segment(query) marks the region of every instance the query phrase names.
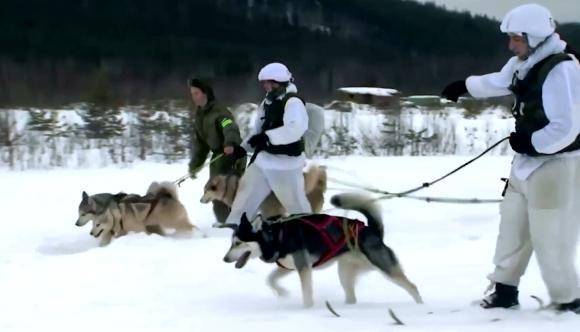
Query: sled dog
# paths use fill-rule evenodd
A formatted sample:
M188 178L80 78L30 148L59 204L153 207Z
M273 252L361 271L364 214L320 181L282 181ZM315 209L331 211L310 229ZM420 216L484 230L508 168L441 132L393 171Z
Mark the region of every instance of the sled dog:
M204 187L204 193L200 201L202 203L207 203L214 200L220 201L231 207L237 191L240 177L233 174L229 175L220 175L214 176L208 180ZM305 188L307 198L311 205L312 211L317 212L321 211L324 201L324 194L327 182L326 168L323 166L311 165L304 174ZM270 194L261 205L260 210L263 217L268 218L285 215L285 209L273 193Z
M194 227L190 222L185 208L179 201L175 184L168 182L153 182L149 187L145 196L122 193L115 194L105 193L94 194L89 196L86 192L82 192L82 200L79 205L76 226L82 226L92 221L91 235L100 239L100 245L105 246L110 243L113 238L117 238L131 232L143 232L164 235L164 229L174 229L179 232L184 231L191 231Z
M244 214L239 225L228 225L234 229L231 246L223 260L228 263L235 262L235 268L242 268L250 258L258 257L264 262L277 264L278 268L269 275L266 283L279 295L285 295L286 291L278 285L278 280L293 270L297 271L300 279L304 307L313 306L311 273L313 268L324 267L335 261L338 261L338 273L340 282L344 290L346 303L356 303L355 288L355 281L358 274L367 270L376 269L383 273L386 277L409 293L416 303L422 303L422 299L416 286L407 278L393 250L383 243L384 230L379 207L367 196L355 194L341 194L332 197L331 202L334 206L358 211L366 217L367 225L358 220L324 214L295 215L275 221L264 221L259 217L250 222Z

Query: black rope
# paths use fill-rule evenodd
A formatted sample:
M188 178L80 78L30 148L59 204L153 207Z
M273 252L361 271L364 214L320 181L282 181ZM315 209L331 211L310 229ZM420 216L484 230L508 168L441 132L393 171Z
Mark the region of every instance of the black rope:
M426 182L419 186L400 192L395 193L387 191L366 187L330 178L328 180L334 181L340 184L344 184L363 189L367 191L384 195L375 199L377 200L391 198L396 197L398 198L407 196L412 193L416 192L429 187L448 177L462 169L483 156L503 142L509 138L509 136L500 140L492 145L484 151L477 156L466 162L453 170L442 176L430 182ZM432 201L436 201L434 198Z
M491 199L469 198L462 198L440 197L436 197L416 196L408 195L403 198L421 200L430 203L432 202L437 203L449 203L472 204L498 203L502 201L502 199ZM382 199L381 197L378 199Z
M257 156L263 149L263 147L257 147L251 157L247 166L248 168L254 162Z

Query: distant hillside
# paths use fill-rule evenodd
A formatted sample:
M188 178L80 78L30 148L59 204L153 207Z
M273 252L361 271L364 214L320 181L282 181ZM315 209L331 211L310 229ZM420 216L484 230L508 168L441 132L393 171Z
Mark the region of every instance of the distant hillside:
M328 98L337 87L348 85L372 85L397 88L405 93L438 93L445 82L472 73L496 70L508 57L505 37L500 34L497 22L484 17L474 17L466 13L449 12L432 5L400 0L79 0L3 0L0 20L0 105L70 102L88 98L96 85L95 80L105 78L115 100L119 103L133 103L145 99L184 97L184 81L191 74L212 78L222 99L232 102L258 98L261 93L255 81L257 70L265 63L276 60L286 62L294 73L298 84L306 97L317 100ZM577 26L562 26L562 33L576 42L580 39L580 30Z

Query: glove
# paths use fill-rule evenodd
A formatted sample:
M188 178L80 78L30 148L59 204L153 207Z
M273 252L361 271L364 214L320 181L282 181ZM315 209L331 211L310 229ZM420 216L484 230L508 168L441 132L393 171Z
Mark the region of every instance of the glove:
M263 149L268 144L269 140L268 136L264 133L260 133L253 136L248 140L248 144L253 148L256 150L261 149Z
M228 154L224 154L224 162L223 166L225 171L226 170L232 173L237 173L237 169L236 165L238 161L239 160L245 157L247 154L246 150L242 147L236 144L237 145L230 145L233 149L232 153Z
M454 102L457 102L459 97L460 96L468 92L466 85L465 80L461 80L453 82L451 84L447 85L441 93L441 95L445 98Z
M513 150L518 153L525 154L533 156L539 154L532 145L531 140L531 135L522 134L522 133L513 132L510 134L509 141L510 145Z
M580 60L580 53L578 52L574 49L568 44L567 44L565 49L564 52L570 54L575 55L573 56Z
M239 145L233 145L233 149L234 148L233 152L230 156L232 159L236 161L247 156L247 152L244 148Z

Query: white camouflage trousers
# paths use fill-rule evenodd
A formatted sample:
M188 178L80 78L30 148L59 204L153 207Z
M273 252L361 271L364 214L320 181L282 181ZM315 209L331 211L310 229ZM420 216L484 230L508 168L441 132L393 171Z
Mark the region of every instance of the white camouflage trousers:
M575 264L580 217L580 158L556 158L545 163L531 174L525 181L517 179L512 172L505 197L500 207L501 218L494 259L495 271L488 276L491 281L517 286L528 265L532 252L535 252L540 270L552 301L556 303L566 303L580 297L580 288Z
M246 213L248 218L251 220L255 217L261 204L268 195L273 191L277 198L285 208L288 214L311 213L311 206L305 194L305 186L303 173L301 168L287 170L265 169L261 169L252 163L246 170L241 179L236 196L232 205L231 211L226 221L227 224L239 224L242 214Z

